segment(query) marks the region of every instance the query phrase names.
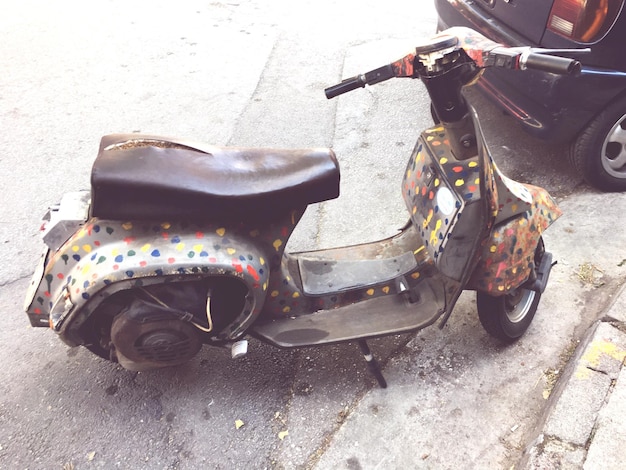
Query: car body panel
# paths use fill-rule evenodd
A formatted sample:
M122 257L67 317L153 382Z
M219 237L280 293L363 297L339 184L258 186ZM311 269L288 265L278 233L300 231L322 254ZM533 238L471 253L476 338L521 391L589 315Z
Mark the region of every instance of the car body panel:
M553 2L544 0L525 0L521 1L499 0L475 0L466 2L469 4L474 4L475 8L479 8L485 11L487 15L496 19L502 23L508 25L511 29L527 38L535 43L540 43Z
M500 69L487 69L477 84L489 98L519 121L525 130L534 136L552 142L570 142L584 129L593 118L611 103L626 96L626 56L620 51L626 40L626 14L620 13L613 26L600 40L592 44L579 43L565 38L547 30L539 37L535 30L537 21L544 30L547 19L544 6L541 14L533 9L533 4L542 2L508 2L497 0L493 9L484 6L485 0L435 0L439 17L438 30L454 26L468 26L490 38L508 46L524 46L575 49L580 51L559 54L581 60L584 72L575 77L565 77L543 72L531 71L521 74L515 71ZM553 2L545 2L549 7ZM524 22L530 26L523 27Z

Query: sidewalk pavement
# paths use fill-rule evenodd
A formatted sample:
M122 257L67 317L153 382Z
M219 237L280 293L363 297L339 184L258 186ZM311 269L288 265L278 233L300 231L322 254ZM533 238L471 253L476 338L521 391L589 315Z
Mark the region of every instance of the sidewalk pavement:
M626 468L626 286L622 286L609 310L590 329L581 342L550 397L537 435L526 450L518 469L566 469L605 470Z

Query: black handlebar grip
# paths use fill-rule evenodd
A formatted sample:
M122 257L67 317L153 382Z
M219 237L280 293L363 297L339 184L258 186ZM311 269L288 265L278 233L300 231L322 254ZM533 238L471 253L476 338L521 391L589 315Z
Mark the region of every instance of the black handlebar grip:
M579 74L582 66L578 60L536 53L528 53L522 60L524 67L530 69L539 70L562 75Z
M343 80L341 83L324 89L327 99L330 99L342 94L352 91L358 88L363 88L366 84L366 80L363 75L360 75Z

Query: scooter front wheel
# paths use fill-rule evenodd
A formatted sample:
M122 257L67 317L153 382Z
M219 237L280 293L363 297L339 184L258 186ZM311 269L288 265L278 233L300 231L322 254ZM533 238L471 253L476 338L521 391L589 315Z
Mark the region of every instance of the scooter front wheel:
M479 319L485 330L492 336L506 343L511 343L523 335L530 325L536 312L541 296L540 292L519 288L506 295L500 296L492 296L483 292L477 292L477 307Z
M493 296L477 290L477 307L479 319L483 327L489 334L505 343L512 343L524 334L530 325L534 317L541 298L541 292L519 287L502 296ZM539 266L545 253L545 244L540 236L535 250L534 259L536 265Z

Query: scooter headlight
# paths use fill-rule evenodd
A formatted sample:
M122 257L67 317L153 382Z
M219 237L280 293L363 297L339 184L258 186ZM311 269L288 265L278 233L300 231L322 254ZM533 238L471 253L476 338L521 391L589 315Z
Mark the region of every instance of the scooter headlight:
M454 195L450 189L442 185L437 192L436 197L436 203L438 207L440 212L446 216L450 215L454 212L456 205L456 199Z

